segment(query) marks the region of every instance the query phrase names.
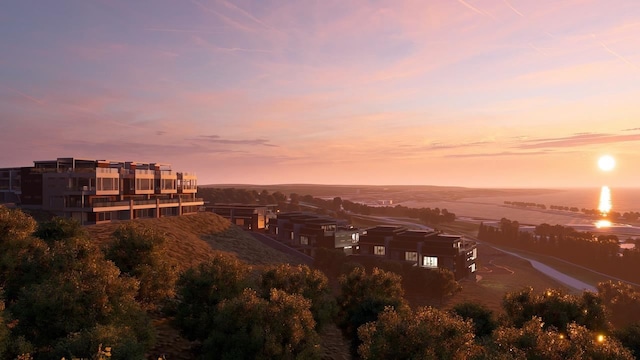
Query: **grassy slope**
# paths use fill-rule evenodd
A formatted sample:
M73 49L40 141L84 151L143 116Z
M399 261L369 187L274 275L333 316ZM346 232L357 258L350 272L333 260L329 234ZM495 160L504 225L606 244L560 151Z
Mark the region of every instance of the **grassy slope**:
M245 232L231 225L229 221L213 213L200 213L195 215L154 219L141 219L133 221L160 231L165 234L167 240L166 249L177 262L182 270L206 260L216 250L233 254L250 265L262 265L278 263L298 263L295 259L261 243ZM122 223L107 223L90 226L86 227L92 239L102 245L108 244L114 231Z
M133 221L163 232L167 239L167 250L177 262L182 270L204 261L217 250L233 254L250 265L257 266L282 263L300 264L297 259L265 245L240 229L234 226L227 220L213 213L201 213L196 215L176 217L167 217L159 219L142 219ZM156 346L151 351L149 359L156 359L163 354L168 359L193 359L190 351L191 343L180 336L179 332L171 326L170 320L164 318L155 318L154 323L158 336ZM342 337L338 329L334 326L329 326L321 332L322 352L323 359L348 359L348 345ZM112 234L121 223L109 223L89 226L86 228L91 238L101 245L107 245L111 240Z

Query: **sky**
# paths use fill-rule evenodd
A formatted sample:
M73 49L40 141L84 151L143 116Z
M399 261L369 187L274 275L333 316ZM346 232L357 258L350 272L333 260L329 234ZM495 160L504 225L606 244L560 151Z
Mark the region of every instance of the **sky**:
M413 184L482 187L585 187L598 186L637 187L640 174L640 1L634 0L286 0L55 0L4 0L0 5L0 167L29 166L33 161L68 157L171 163L175 170L197 172L200 184ZM597 161L602 154L614 155L618 165L611 173L598 170Z

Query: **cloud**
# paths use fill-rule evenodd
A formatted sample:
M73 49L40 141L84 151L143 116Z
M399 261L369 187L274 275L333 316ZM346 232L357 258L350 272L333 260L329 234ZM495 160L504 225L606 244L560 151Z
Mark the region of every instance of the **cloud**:
M632 128L621 130L624 131L640 131L640 127L636 128Z
M466 158L487 157L494 157L517 156L522 156L541 155L550 153L547 151L521 152L502 151L504 152L486 153L482 153L460 154L452 154L444 156L447 158Z
M202 135L188 140L200 141L210 143L220 144L243 145L254 145L272 147L278 147L277 145L271 144L270 145L269 140L260 138L256 139L248 139L238 140L224 139L217 135Z
M522 144L514 147L521 149L533 149L579 147L592 145L636 141L640 141L640 134L634 134L624 135L600 133L580 133L569 136L553 138L548 138L534 139L526 141Z

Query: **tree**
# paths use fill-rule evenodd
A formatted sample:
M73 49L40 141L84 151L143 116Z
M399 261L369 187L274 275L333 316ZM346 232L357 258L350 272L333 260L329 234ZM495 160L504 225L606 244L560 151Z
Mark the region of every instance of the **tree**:
M248 278L250 271L250 267L231 255L219 253L214 255L210 260L188 270L179 277L177 284L178 303L176 311L176 322L187 338L203 340L207 338L213 326L213 321L219 302L236 297L250 284Z
M410 311L400 313L388 306L378 317L376 321L364 324L358 330L358 335L362 342L358 348L358 352L362 359L370 360L397 359L468 359L480 354L481 348L473 343L474 336L472 324L457 316L446 313L431 307L420 308L414 313Z
M625 347L630 350L635 358L640 358L640 323L636 322L628 325L621 329L614 331L615 336L621 343Z
M408 305L403 297L404 293L401 284L402 279L399 275L376 268L372 270L371 274L367 274L364 268L356 267L347 275L340 276L339 280L341 291L337 300L339 309L339 322L348 337L354 340L353 345L357 346L357 328L364 324L376 320L378 316L388 305L400 312L408 311Z
M336 211L340 210L342 206L342 202L343 202L341 197L334 197L333 201L332 202L333 209Z
M319 338L314 329L315 322L309 309L310 301L297 294L289 294L283 291L275 289L271 290L268 300L258 297L255 291L250 289L245 289L241 295L235 298L223 300L218 306L211 330L209 335L203 344L201 356L206 359L216 358L221 359L313 359L319 357Z
M330 294L331 290L326 276L318 270L312 269L305 265L301 265L293 266L289 264L282 264L269 267L262 273L261 280L261 285L263 293L263 297L268 298L272 289L279 289L291 294L299 294L311 301L311 311L319 329L325 324L329 322L335 314L335 301Z
M112 262L105 260L101 251L87 239L79 238L72 238L61 241L57 241L38 259L31 259L48 270L40 274L40 278L23 287L8 309L17 322L13 330L14 336L20 336L40 350L36 358L81 356L86 357L96 350L91 347L92 343L84 340L83 334L93 333L96 328L109 327L115 329L110 338L114 344L126 342L131 344L130 350L122 358L144 354L145 350L154 342L150 321L146 314L135 301L138 283L134 279L120 277L120 271ZM108 340L104 336L95 341ZM70 348L80 352L71 353ZM120 339L117 333L125 337Z
M84 229L78 221L70 218L55 217L51 220L40 223L34 235L43 240L49 244L53 244L53 242L78 237L82 237L87 235Z
M540 294L534 294L530 287L518 292L506 294L502 304L508 321L516 327L521 327L533 317L540 317L545 328L552 327L562 332L566 332L568 324L575 323L596 331L606 331L608 327L605 311L601 301L594 294L586 292L581 296L569 295L554 289L549 289Z
M1 205L0 206L0 242L4 242L13 239L23 239L34 233L36 227L36 223L31 216L28 215L19 210L9 209Z
M640 322L640 293L631 286L625 283L608 281L597 284L598 295L602 302L605 306L610 320L615 327L622 328L636 322Z
M8 358L4 355L7 353L7 349L9 344L9 334L10 336L9 330L7 326L4 314L5 307L4 302L2 298L0 298L0 358Z
M130 222L118 227L113 234L113 240L106 250L106 257L114 262L122 272L137 279L140 283L137 299L147 306L153 308L159 305L164 301L175 296L175 286L178 276L177 267L168 255L164 246L166 240L164 235L153 229Z
M487 336L490 336L497 326L497 323L494 319L492 311L480 304L469 302L464 302L454 306L451 312L466 320L472 321L474 329L475 336L479 338Z

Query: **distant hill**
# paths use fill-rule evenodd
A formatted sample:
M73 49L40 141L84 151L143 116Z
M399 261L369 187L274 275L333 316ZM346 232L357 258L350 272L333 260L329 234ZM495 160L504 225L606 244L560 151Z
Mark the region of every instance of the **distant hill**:
M216 251L231 253L251 265L264 265L278 263L286 263L299 264L297 260L290 256L263 244L247 233L233 225L227 220L213 213L200 213L196 215L131 220L163 232L167 239L167 250L178 263L182 270L204 261ZM112 239L112 234L122 222L116 222L87 226L86 228L91 238L101 245L108 244Z

